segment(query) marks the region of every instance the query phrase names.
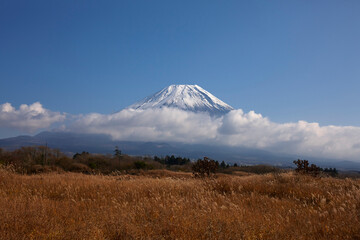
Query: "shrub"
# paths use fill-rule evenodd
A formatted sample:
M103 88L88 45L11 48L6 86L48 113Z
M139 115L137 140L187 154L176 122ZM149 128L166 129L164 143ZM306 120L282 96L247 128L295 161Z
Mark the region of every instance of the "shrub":
M137 161L133 163L135 164L134 165L136 169L144 169L148 166L147 165L144 161Z
M70 170L71 166L73 162L72 159L69 158L65 156L57 159L56 160L55 164L59 166L63 169L66 170Z
M69 170L71 171L78 172L87 173L91 172L91 170L87 165L80 163L74 163L72 164L71 165L71 166Z
M295 170L297 172L303 174L309 174L315 176L317 176L320 172L321 170L322 169L314 164L309 164L308 160L303 160L297 159L299 160L294 160L293 163L297 166Z
M73 155L73 159L75 160L76 159L80 159L88 157L90 155L89 152L82 151L84 152L80 153L77 153Z
M193 172L193 173L195 177L203 177L207 176L208 178L211 174L215 174L215 173L219 166L218 162L217 162L206 157L205 156L203 160L199 159L198 159L196 163L195 162L192 168Z
M44 166L37 164L35 165L33 165L29 167L28 172L29 173L40 173L44 172Z

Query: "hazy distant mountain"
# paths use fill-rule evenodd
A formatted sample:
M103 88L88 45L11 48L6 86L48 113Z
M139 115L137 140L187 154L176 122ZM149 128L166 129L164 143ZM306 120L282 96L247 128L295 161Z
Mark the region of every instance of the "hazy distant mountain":
M142 142L122 141L112 140L110 136L102 134L84 134L64 132L42 132L34 136L21 136L10 138L0 139L0 147L9 150L13 150L25 146L33 146L46 145L52 148L57 148L70 155L78 152L87 151L93 153L113 154L116 145L126 154L135 155L157 155L159 156L172 155L188 157L192 159L202 158L205 156L218 160L223 160L229 163L234 162L245 164L253 164L264 163L282 165L288 165L289 159L291 164L291 158L275 155L265 151L239 147L213 146L209 146L202 144L162 143L164 142Z
M212 115L216 115L226 113L234 109L231 106L225 103L204 89L197 85L171 85L152 95L140 101L129 106L128 108L133 109L140 109L159 108L166 107L177 108L188 111L201 112L207 112Z
M110 136L103 134L88 134L64 132L51 132L45 131L33 136L22 136L0 139L0 147L9 150L17 149L23 146L33 146L46 145L51 148L57 148L66 153L72 154L78 152L87 151L93 153L101 153L105 154L107 153L112 154L116 145L126 153L133 155L159 154L163 154L161 149L166 149L166 151L171 151L171 146L167 144L163 143L134 142L128 141L120 141L112 140Z
M294 155L282 154L276 154L266 151L242 147L231 147L218 145L190 144L155 142L146 142L120 141L112 140L110 136L102 134L83 134L64 132L43 132L34 136L21 136L10 138L0 139L0 147L9 150L13 150L25 146L30 146L47 145L52 148L57 148L70 155L78 152L87 151L93 153L113 154L116 145L126 154L133 155L148 155L152 156L156 155L160 156L171 155L186 157L193 159L203 158L205 156L221 161L223 160L228 163L249 164L269 164L287 167L293 165L292 161L298 158ZM310 158L306 158L322 167L334 167L345 170L360 170L360 163L348 161L344 161Z

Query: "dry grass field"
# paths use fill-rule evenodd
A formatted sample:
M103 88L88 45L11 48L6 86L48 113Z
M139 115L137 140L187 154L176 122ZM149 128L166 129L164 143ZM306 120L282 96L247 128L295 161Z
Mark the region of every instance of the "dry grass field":
M164 170L149 171L139 176L127 175L112 176L96 175L87 175L79 173L52 173L33 175L20 175L5 169L0 169L0 239L360 239L360 180L328 178L317 178L297 175L291 172L276 174L240 176L218 175L215 179L193 179L190 173L177 173Z

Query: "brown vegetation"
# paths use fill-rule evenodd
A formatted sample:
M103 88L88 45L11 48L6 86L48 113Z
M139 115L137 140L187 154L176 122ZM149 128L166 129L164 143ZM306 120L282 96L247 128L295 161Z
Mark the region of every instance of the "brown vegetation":
M195 162L192 166L193 173L195 177L210 177L213 173L214 175L219 166L218 162L217 162L206 157L205 156L203 160L199 159Z
M193 178L191 173L175 173L165 170L138 171L139 175L119 175L115 176L87 175L80 173L52 173L32 175L22 175L15 173L10 169L2 168L0 172L0 239L360 239L360 180L328 178L316 178L305 175L293 174L292 172L260 175L239 176L223 175L210 179Z
M319 175L322 169L314 164L310 164L308 160L304 160L298 159L299 160L294 160L293 162L296 166L295 172L302 174L307 174L315 176Z
M66 171L88 173L94 174L95 173L110 174L115 171L119 171L126 172L133 169L141 169L145 170L154 169L162 169L168 166L154 160L152 157L131 156L124 154L120 154L120 150L116 149L115 155L107 154L91 154L87 152L77 153L72 157L66 155L57 149L52 149L45 146L36 146L34 147L24 147L11 151L7 151L0 149L0 164L13 166L16 172L28 174L52 172L54 171L59 172ZM181 166L184 169L191 170L190 162Z

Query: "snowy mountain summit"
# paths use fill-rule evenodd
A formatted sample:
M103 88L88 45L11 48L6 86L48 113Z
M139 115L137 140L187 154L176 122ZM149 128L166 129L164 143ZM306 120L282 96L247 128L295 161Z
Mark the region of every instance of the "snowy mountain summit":
M197 85L172 85L165 88L151 96L148 97L128 107L130 109L140 109L159 108L166 107L173 108L177 108L188 111L199 112L207 112L211 115L220 115L228 112L234 109L233 108L199 86Z

